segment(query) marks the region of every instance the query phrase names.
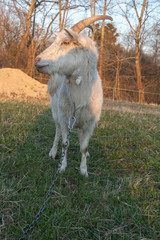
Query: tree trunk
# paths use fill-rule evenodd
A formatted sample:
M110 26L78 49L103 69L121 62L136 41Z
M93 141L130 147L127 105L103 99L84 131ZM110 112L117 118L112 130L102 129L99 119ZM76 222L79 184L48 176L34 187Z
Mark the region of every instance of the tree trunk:
M137 84L139 92L139 103L142 104L145 102L144 95L144 90L142 86L142 79L141 72L140 55L140 33L142 26L142 21L146 5L146 0L143 0L143 4L142 6L140 18L139 16L137 11L136 11L137 15L138 21L139 21L136 31L136 40L135 38L136 44L136 68L137 80ZM135 9L137 10L135 3L136 2L132 0L135 7Z
M144 90L142 86L142 79L141 72L140 57L140 52L139 45L140 44L136 43L136 70L137 80L137 84L139 92L139 103L142 104L145 102L144 94Z
M32 77L33 77L33 72L34 62L36 50L37 48L34 44L34 40L33 38L29 47L28 54L28 59L27 63L26 74L27 74Z
M105 23L105 21L104 19L102 23L101 36L100 50L99 63L99 73L102 80L102 84L104 85L103 81L104 83L102 69L103 55L104 38ZM103 14L104 15L106 14L106 10L107 6L106 7L107 0L105 0Z
M30 31L31 26L31 22L32 14L34 10L35 6L35 0L32 0L28 14L27 21L26 31L25 32L22 38L22 40L18 51L16 56L15 63L16 68L18 65L19 58L21 53L23 50L27 39Z
M120 91L119 86L120 88L119 78L120 64L120 62L118 56L116 58L117 61L116 72L115 86L113 90L113 99L120 100Z
M90 0L91 10L91 16L95 16L95 0L94 1L94 7L93 4L92 0ZM92 33L92 40L94 40L95 36L95 31L94 22L92 25L93 30Z

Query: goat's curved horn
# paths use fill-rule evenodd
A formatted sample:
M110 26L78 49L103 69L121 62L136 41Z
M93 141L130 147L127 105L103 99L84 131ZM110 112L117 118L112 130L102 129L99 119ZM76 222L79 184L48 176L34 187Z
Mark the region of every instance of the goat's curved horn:
M112 17L104 15L100 15L98 16L94 16L83 20L79 22L72 27L71 28L72 30L78 33L79 33L86 27L96 21L101 20L108 19L112 21L113 20Z

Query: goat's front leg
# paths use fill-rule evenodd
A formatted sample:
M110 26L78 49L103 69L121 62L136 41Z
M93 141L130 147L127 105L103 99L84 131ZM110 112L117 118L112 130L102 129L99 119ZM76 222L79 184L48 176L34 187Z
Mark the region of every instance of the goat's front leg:
M66 170L67 164L67 152L69 145L69 139L67 139L68 133L68 128L63 128L62 131L62 140L63 138L62 147L62 155L64 152L64 157L62 163L61 169L60 172L64 172Z
M61 135L61 129L59 125L57 123L56 126L56 132L54 142L52 147L49 153L49 157L53 157L51 158L55 159L57 152L58 143Z

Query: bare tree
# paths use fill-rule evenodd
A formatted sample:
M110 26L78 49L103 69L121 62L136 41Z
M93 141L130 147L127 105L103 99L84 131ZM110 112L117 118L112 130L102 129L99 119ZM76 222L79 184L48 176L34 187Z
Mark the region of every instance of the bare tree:
M42 2L36 3L34 8L32 20L32 24L31 31L29 36L29 40L27 44L28 50L28 58L27 62L26 73L30 75L31 76L33 75L33 71L34 61L37 49L41 47L52 34L52 32L50 32L51 27L54 21L55 21L59 14L59 12L53 17L52 18L49 23L45 29L45 34L44 32L44 28L47 17L47 16L52 9L54 7L55 3L52 3L52 4L48 10L44 11L44 10L46 6L46 2L44 1L40 1ZM42 22L40 29L38 24L36 24L36 12L38 11L38 7L41 7L41 10L43 7L43 14L41 14L41 24Z
M144 94L144 89L142 80L141 63L140 59L141 57L141 53L142 47L145 41L151 32L155 29L151 28L146 27L148 21L151 14L155 9L155 4L151 6L151 0L137 0L124 1L122 5L119 0L116 0L117 3L130 28L131 32L132 35L135 42L135 64L136 66L137 84L139 92L139 103L144 103L145 99ZM133 20L132 16L134 16Z
M1 50L0 59L1 65L10 67L13 66L11 67L15 66L13 64L15 61L15 57L19 44L20 36L21 38L22 29L18 24L16 16L13 13L5 4L5 2L2 3L0 7L0 52Z
M157 66L160 66L160 24L157 23L155 29L153 36L153 40L152 38L153 43L152 45L153 51L154 61Z
M31 0L31 2L28 13L27 17L27 21L25 29L24 34L22 37L20 46L16 56L15 63L16 67L17 66L19 58L20 55L24 47L30 31L31 25L31 20L33 11L34 13L35 5L35 0ZM12 0L12 1L17 12L18 16L20 16L20 11L17 5L18 5L18 2L16 0Z

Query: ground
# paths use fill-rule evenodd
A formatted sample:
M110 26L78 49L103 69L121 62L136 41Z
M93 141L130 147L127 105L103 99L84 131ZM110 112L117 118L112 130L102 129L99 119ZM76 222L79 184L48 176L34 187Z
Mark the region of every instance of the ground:
M0 97L1 101L9 100L24 101L32 101L36 102L43 101L43 103L48 102L49 102L49 96L47 92L47 85L39 83L39 82L29 76L19 69L9 68L4 68L0 69Z

